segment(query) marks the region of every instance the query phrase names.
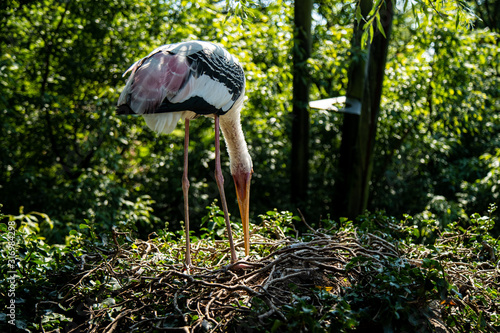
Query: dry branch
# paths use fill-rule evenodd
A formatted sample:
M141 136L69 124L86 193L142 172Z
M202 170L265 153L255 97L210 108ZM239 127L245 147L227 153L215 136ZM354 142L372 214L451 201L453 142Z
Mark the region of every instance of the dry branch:
M248 321L248 316L253 316L255 322L261 323L271 316L287 321L282 307L294 301L294 295L299 294L301 298L310 300L322 312L324 307L317 294L324 291L340 296L351 285L370 280L377 268L389 260L397 259L413 267L420 266L427 253L384 239L382 235L364 233L361 238L355 230L330 234L325 231L317 232L310 228L311 233L307 236L308 241L298 241L283 234L280 239L273 240L254 234L262 244L270 246L274 251L260 258L253 256L241 262L245 270L232 270L235 265L206 267L199 263L188 272L182 263L165 264L158 258L164 247L155 240L137 241L134 247L116 246L110 260L98 253L80 258L82 271L75 275L75 279L60 289L66 291L60 302L44 303L39 306L53 306L57 303L60 307L78 309L74 324L74 332L83 329L89 332L152 331L175 331L184 332L203 331L222 332ZM481 293L480 285L498 286L499 269L485 262L474 265L457 260L441 262L449 280L467 293ZM199 258L208 257L214 262L225 262L226 249L221 242L214 247L204 244L192 244ZM457 302L458 306L468 306L474 311L486 311L466 297ZM441 245L443 249L451 243L455 235L442 235ZM345 269L357 257L369 262L369 266L358 265ZM173 244L179 248L168 248L169 253L183 253L182 245ZM492 311L498 311L498 301L487 299ZM467 274L472 265L477 269L473 274ZM442 322L433 316L427 322ZM455 253L469 251L465 249L455 249ZM97 284L100 288L88 288ZM112 299L116 304L105 301Z

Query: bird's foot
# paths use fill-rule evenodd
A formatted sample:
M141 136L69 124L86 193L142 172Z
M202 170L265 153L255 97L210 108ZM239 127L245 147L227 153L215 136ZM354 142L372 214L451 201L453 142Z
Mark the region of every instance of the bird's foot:
M226 269L234 271L239 271L251 269L256 266L260 266L260 264L253 263L245 261L238 261L233 263L232 263L227 266L226 265Z
M193 267L194 267L191 262L186 263L185 261L184 264L184 272L189 275L190 275Z

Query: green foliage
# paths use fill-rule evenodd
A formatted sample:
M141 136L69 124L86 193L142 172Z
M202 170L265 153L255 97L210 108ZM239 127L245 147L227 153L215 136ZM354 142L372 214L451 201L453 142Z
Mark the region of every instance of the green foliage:
M307 328L315 332L390 331L413 331L432 332L445 327L453 331L465 331L492 332L500 326L499 318L493 313L487 314L475 307L476 301L486 307L498 303L498 292L490 286L484 285L484 280L476 283L474 292L463 285L468 276L481 274L483 267L493 267L498 259L497 249L500 244L498 239L493 238L489 233L495 224L491 216L496 207L490 207L490 216L471 215L471 226L466 229L460 227L458 222L450 223L442 233L440 238L436 237L426 246L419 245L421 235L415 232L410 218L400 222L380 214L371 214L360 217L364 225L357 232L361 241L373 231L381 238L397 245L406 258L376 256L372 258L354 257L345 269L352 272L363 272L363 279L354 281L339 294L333 293L330 287L321 287L316 296L321 302L321 307L312 306L311 300L306 297L293 294L291 303L283 308L286 320L276 319L267 323L268 330L291 332ZM334 231L341 233L352 228L354 222L348 221L340 230ZM470 267L470 271L461 273L464 277L457 276L457 268L466 266ZM377 248L372 248L373 252L377 254Z
M1 35L10 37L1 39L0 84L2 98L0 102L2 131L5 135L0 138L0 200L9 214L18 211L21 202L27 209L48 212L56 225L68 224L59 229L62 235L54 235L51 241L60 242L71 227L72 220L93 219L108 229L123 216L132 214L130 202L138 202L147 195L154 199L154 215L170 221L178 229L182 218L182 194L180 183L182 164L182 139L181 128L168 136L158 136L145 128L142 118L118 118L114 113L115 104L124 81L120 76L133 62L161 44L190 39L212 40L227 46L242 62L246 70L248 100L244 113L244 126L255 163L254 186L254 207L262 205L271 198L283 198L276 203L287 203L286 152L288 148L287 121L281 121L288 108L291 81L288 60L292 30L290 20L291 4L278 2L260 7L243 2L238 3L251 19L243 20L238 16L230 15L218 4L207 1L190 2L166 1L147 4L135 1L103 1L96 4L83 0L65 3L47 0L39 2L13 2L2 11ZM219 195L213 176L213 136L211 120L193 122L191 133L192 148L190 153L191 207L195 231L207 204ZM273 170L276 187L263 186L270 175L266 170ZM235 201L235 194L227 190L229 202ZM229 169L227 158L222 160L225 171ZM227 172L225 177L229 182L231 178Z
M182 125L170 136L159 136L144 128L143 119L117 117L113 110L125 80L120 76L131 64L161 44L191 39L213 40L224 45L242 61L247 81L243 124L254 164L251 217L253 237L260 237L251 254L262 259L283 245L267 243L267 239L311 239L312 235L298 233L304 228L289 201L289 177L291 89L291 50L293 43L293 12L291 1L169 1L143 2L134 0L76 1L36 1L9 1L0 8L0 198L5 215L0 215L1 279L5 282L16 271L16 327L48 331L66 327L79 309L35 309L33 305L69 292L60 288L89 261L110 259L117 246L130 246L131 256L142 259L144 244L131 241L138 236L153 239L160 253L153 260L161 266L182 262L185 237L182 228ZM365 279L346 286L339 295L321 288L311 300L296 291L282 310L286 319L272 316L264 324L256 315L269 310L267 303L253 299L250 328L276 331L309 329L345 332L375 327L385 331L427 329L425 318L435 316L438 308L446 325L460 331L499 329L499 316L478 310L498 305L498 291L480 279L485 270L498 268L498 236L500 165L500 125L498 20L486 17L493 8L491 1L473 5L483 19L468 31L462 28L475 19L466 11L460 11L456 21L448 18L463 2L405 2L396 14L387 67L371 189L370 209L383 209L393 216L404 216L402 221L379 214L360 216L357 221L320 219L331 211L343 114L311 110L310 200L301 208L309 221L322 221L318 225L329 233L355 231L362 241L370 231L401 248L408 260L354 258L347 268L365 273ZM311 99L346 95L348 64L365 54L350 47L355 10L340 1L320 1L314 8L313 54L308 64L312 78ZM194 253L196 265L208 267L225 259L220 248L226 236L221 210L212 202L219 196L213 175L213 135L211 119L192 121L190 155L192 240L213 251ZM118 281L104 275L92 276L78 291L102 296L95 306L116 315L121 299L112 293L130 281ZM376 1L366 23L366 42L378 32L384 1ZM465 263L460 272L474 277L474 282L457 281L450 268L453 262ZM0 294L8 295L10 285L2 282ZM229 202L237 203L233 191L226 191ZM118 264L123 270L132 269L126 260ZM310 304L318 299L324 304L322 310ZM240 224L234 223L235 235L241 236ZM238 216L236 205L229 205L233 216ZM226 185L231 188L229 173L225 170ZM223 169L229 170L227 158L223 158ZM140 297L153 297L142 289Z
M46 214L35 212L25 213L21 210L20 214L16 216L0 214L0 263L0 278L3 282L0 287L0 292L6 300L15 300L14 312L5 311L5 313L14 313L15 317L2 317L3 324L10 330L13 326L20 330L32 325L30 317L36 314L31 302L38 302L46 299L49 294L53 295L57 293L56 283L45 278L59 272L57 274L68 273L74 270L74 262L68 261L68 256L79 256L83 253L78 247L74 248L69 245L51 245L46 243L44 238L41 234L44 228L52 228L53 222ZM58 321L62 318L55 316L54 320ZM4 302L5 307L10 303ZM9 324L5 323L11 320Z
M143 119L118 117L113 113L117 97L124 84L121 74L135 61L161 44L190 39L213 40L224 45L241 60L246 73L248 98L243 111L243 124L254 164L251 217L278 206L283 210L295 211L289 197L291 82L290 58L293 36L293 8L288 1L258 2L165 1L150 3L108 0L95 4L85 0L65 2L46 0L35 2L11 1L1 9L0 26L0 121L3 134L0 138L0 201L8 214L16 214L22 204L29 211L42 211L50 214L55 228L43 230L48 243L59 243L83 219L96 222L101 230L136 219L139 232L146 236L164 221L170 221L172 229L180 230L183 217L181 182L182 158L182 125L170 136L159 136L144 128ZM432 8L434 3L407 3L407 8L396 13L394 30L386 76L370 202L370 209L383 209L395 216L409 214L420 220L435 220L444 225L460 217L467 219L465 211L485 212L489 203L498 202L498 79L496 35L485 29L466 30L446 17L459 3L439 4L443 8ZM311 100L346 95L348 63L363 56L363 51L351 49L352 25L356 13L342 3L326 1L314 7L313 52L308 64L311 75ZM332 191L337 178L337 165L341 136L342 113L310 110L310 180L309 201L301 207L309 221L333 212ZM198 236L206 206L219 196L213 174L213 135L211 119L192 122L190 156L190 201L193 229ZM366 24L374 27L382 18L383 1L377 1ZM227 158L223 158L226 182L231 183ZM141 217L134 217L135 205L143 205ZM234 191L226 191L229 203L236 202ZM229 204L233 216L238 216L236 205Z
M224 218L224 214L222 210L216 205L216 200L210 206L206 207L209 212L210 213L202 218L202 225L206 223L208 227L204 227L199 230L203 232L203 235L211 237L211 239L215 239L215 235L221 237L225 232L226 227Z
M465 31L430 10L424 10L425 20L415 23L411 14L397 16L395 21L394 36L388 61L380 121L376 148L371 207L383 208L395 215L410 214L421 219L435 219L444 225L458 218L468 219L464 211L477 211L486 213L489 203L499 203L495 182L496 176L495 158L500 138L500 119L497 112L500 108L498 68L492 66L500 51L495 41L498 37L487 30L478 29Z
M450 223L427 245L420 244L420 235L416 233L410 217L400 221L380 213L360 215L357 229L353 221L324 221L325 225L339 227L317 230L322 235L346 235L371 256L354 256L344 268L350 279L330 282L344 286L336 293L329 285L311 286L309 293L290 284L290 301L279 309L281 315L264 315L270 310L268 304L258 297L252 298L250 312L243 317L233 317L234 322L225 323L236 331L244 327L248 330L283 332L310 330L316 332L349 332L369 329L377 331L435 331L437 323L454 331L492 332L500 326L500 318L490 311L498 305L498 292L491 283L491 270L498 260L499 240L491 236L490 232L494 224L493 215L496 207L490 206L490 217L474 214L470 217L471 225L465 229L459 222ZM50 218L44 214L35 212L27 214L22 213L16 216L1 216L2 266L0 271L5 282L11 269L6 267L10 255L9 242L15 239L16 275L15 297L17 326L33 331L75 328L88 307L98 315L93 324L106 325L138 300L145 304L159 296L156 292L152 293L135 272L148 280L170 271L184 260L179 254L183 247L183 242L167 229L159 230L157 235L148 242L129 239L125 225L122 231L99 235L91 222L87 221L71 231L64 245L55 246L46 244L40 234L41 230L51 224ZM254 260L267 256L281 246L283 239L294 237L283 232L293 232L300 219L289 213L274 210L262 215L263 227L252 226L252 232L267 234L264 244L251 246ZM199 239L198 252L207 251L208 255L196 253L206 267L220 264L221 256L214 256L213 230L207 228ZM214 203L207 208L206 224L214 223L220 215L220 209ZM176 314L164 313L172 304L165 303L164 307L156 307L158 317L178 318ZM380 246L397 249L398 255L383 255ZM89 304L79 304L78 295L89 295ZM201 322L199 316L192 314L189 320L192 324ZM127 259L115 259L119 252L126 249ZM2 284L0 292L8 295L9 284ZM175 318L170 327L181 326L183 322ZM169 282L183 286L180 277ZM138 329L139 322L148 322L132 316ZM137 260L144 263L140 269L132 263ZM64 303L58 295L63 295L72 302ZM181 295L176 302L182 305L186 301ZM81 270L85 267L90 267L83 276ZM241 232L236 232L236 238L242 238ZM0 326L7 325L3 317ZM222 232L219 239L227 240ZM473 285L467 282L473 276ZM132 310L141 310L139 305ZM236 308L246 306L244 302Z

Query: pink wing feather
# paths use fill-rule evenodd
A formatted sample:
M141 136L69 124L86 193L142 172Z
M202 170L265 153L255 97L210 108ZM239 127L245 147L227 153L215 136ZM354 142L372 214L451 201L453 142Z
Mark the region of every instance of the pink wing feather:
M161 52L159 52L144 59L143 63L136 63L131 69L132 73L123 92L121 93L119 104L126 101L127 96L133 95L133 99L128 102L133 111L138 114L143 114L152 113L162 102L166 97L171 98L176 95L186 82L189 75L190 68L188 62L184 56Z
M172 131L180 118L191 117L197 114L215 114L222 115L235 108L240 108L244 94L245 79L242 67L234 57L221 47L209 42L193 41L161 46L131 66L124 74L131 73L126 85L119 98L117 113L122 114L136 114L143 115L148 126L158 132L168 133Z

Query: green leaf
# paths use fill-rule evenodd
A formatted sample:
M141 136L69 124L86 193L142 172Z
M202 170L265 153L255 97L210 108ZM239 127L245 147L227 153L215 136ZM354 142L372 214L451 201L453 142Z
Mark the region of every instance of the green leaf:
M361 39L361 46L362 48L366 48L367 44L367 42L369 35L369 30L367 29L363 31Z
M355 12L356 20L357 22L361 22L363 19L361 12L361 9L359 3L358 4L356 7L356 14Z
M378 29L382 34L386 39L387 37L385 33L384 29L381 23L379 12L377 12L376 17L376 21Z

